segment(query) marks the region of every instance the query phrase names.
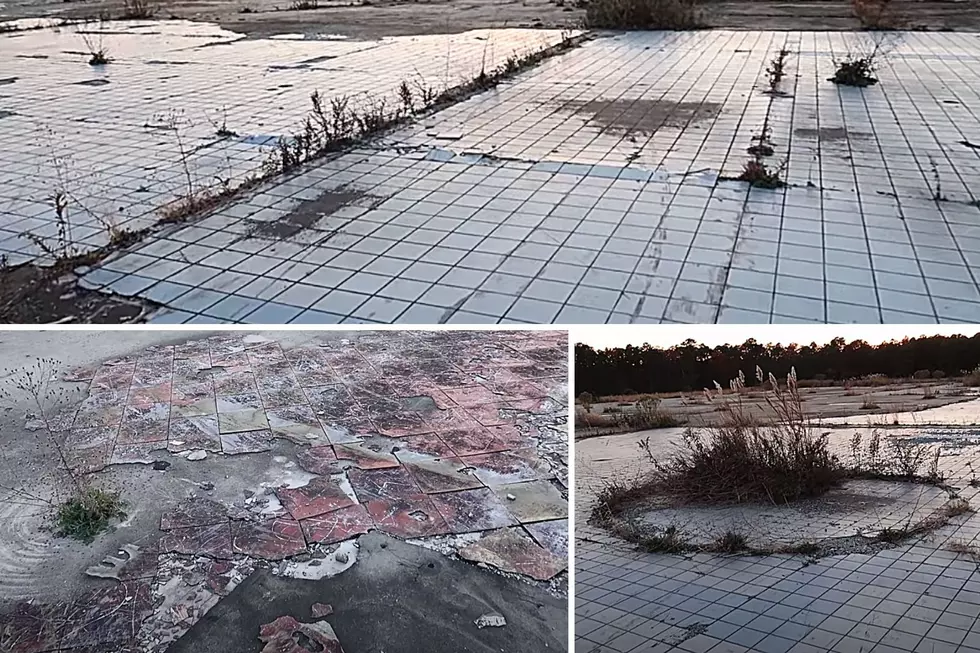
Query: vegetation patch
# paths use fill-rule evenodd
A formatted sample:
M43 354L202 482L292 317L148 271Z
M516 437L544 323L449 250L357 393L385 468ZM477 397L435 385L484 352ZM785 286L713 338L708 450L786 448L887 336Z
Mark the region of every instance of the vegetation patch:
M702 26L701 14L698 0L590 0L586 8L586 26L593 29L629 29L652 30L658 29L679 30L697 29Z
M56 514L57 531L60 535L88 543L92 542L98 534L108 529L114 519L125 517L124 505L118 494L95 488L87 488L60 505Z

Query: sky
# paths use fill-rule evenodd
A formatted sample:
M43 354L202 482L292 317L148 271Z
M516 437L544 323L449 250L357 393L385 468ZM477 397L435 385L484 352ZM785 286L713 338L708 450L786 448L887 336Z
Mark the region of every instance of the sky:
M962 334L970 337L980 331L980 326L963 325L761 325L606 325L577 327L572 330L572 339L599 349L648 343L658 347L669 347L680 343L689 338L709 346L725 344L740 344L751 337L762 344L777 343L785 345L790 343L807 344L814 342L822 344L840 336L849 341L859 339L875 344L905 337L915 337L925 335L949 335Z

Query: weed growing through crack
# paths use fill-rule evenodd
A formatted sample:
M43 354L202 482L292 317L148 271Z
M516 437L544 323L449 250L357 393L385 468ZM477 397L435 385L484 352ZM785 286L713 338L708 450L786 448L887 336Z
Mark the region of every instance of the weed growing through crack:
M228 128L227 123L227 109L223 107L221 110L220 121L206 114L206 118L215 130L215 135L220 138L235 138L239 135L234 131Z
M100 21L98 28L93 32L80 31L79 34L88 53L89 57L88 65L95 66L100 66L108 64L111 60L109 56L107 48L104 41L104 22Z
M880 409L880 405L869 395L866 395L863 400L860 406L860 410L875 410Z
M785 75L785 64L790 51L783 47L772 60L766 70L769 83L769 89L770 93L778 93L778 85Z
M933 179L933 194L932 199L937 202L944 202L949 200L942 191L942 181L938 166L938 165L932 155L928 155L928 159Z
M698 0L590 0L586 8L585 26L594 29L639 29L648 30L657 29L680 30L696 29L703 25Z
M785 160L776 169L769 166L761 160L761 156L758 155L744 165L742 173L736 179L740 181L748 182L752 187L768 189L776 189L786 186L785 182L781 178L781 174L786 164Z
M98 488L90 487L85 489L59 506L55 517L59 535L89 543L100 533L107 530L112 520L125 517L124 506L118 493L110 492Z
M675 526L670 526L652 533L645 534L637 543L642 550L653 553L679 553L687 550L687 540Z
M715 541L713 548L716 552L733 554L747 550L749 548L747 538L743 534L732 531L727 531Z
M867 87L878 83L875 73L877 68L876 53L859 56L849 55L842 60L834 59L835 74L828 80L838 85L857 87Z

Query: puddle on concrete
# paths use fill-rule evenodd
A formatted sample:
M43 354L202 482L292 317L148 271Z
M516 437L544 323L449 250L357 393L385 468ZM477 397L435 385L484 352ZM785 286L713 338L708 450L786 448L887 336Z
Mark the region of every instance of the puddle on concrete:
M842 142L851 139L869 139L873 137L873 134L866 132L848 130L842 127L823 127L821 128L798 128L794 130L794 134L802 138L817 140L820 142Z
M699 122L716 118L721 113L722 103L678 102L635 99L637 100L596 100L585 102L578 101L565 103L562 108L570 109L576 114L582 114L590 116L589 120L605 132L624 133L638 133L650 136L663 127L676 128L684 128Z
M360 190L343 188L335 190L327 191L315 199L304 201L290 213L274 221L253 221L253 226L248 233L248 237L262 238L274 240L286 240L294 237L305 231L314 229L320 220L357 201L371 196ZM328 232L323 235L326 240L338 232Z
M9 78L4 78L0 79L0 85L7 85L15 83L17 81L18 77L7 77Z
M980 400L973 399L961 402L914 412L881 413L870 415L862 415L816 420L820 424L846 424L860 426L916 426L935 425L956 426L975 425L980 424Z

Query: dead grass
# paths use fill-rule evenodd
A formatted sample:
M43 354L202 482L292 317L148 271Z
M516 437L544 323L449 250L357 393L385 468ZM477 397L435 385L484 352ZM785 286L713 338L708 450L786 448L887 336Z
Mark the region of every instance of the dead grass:
M589 0L586 10L585 25L592 29L633 29L652 30L656 29L679 30L695 29L702 26L701 14L698 0Z
M155 16L157 9L156 5L148 0L123 0L123 12L120 17L123 19L149 19Z
M768 189L777 189L786 185L781 176L785 163L776 168L772 168L762 161L761 157L757 156L745 163L742 173L736 180L747 182L753 187Z
M874 75L877 65L874 55L865 55L863 56L850 56L841 60L834 60L835 74L828 80L835 84L843 86L860 87L867 87L878 83L878 79Z

